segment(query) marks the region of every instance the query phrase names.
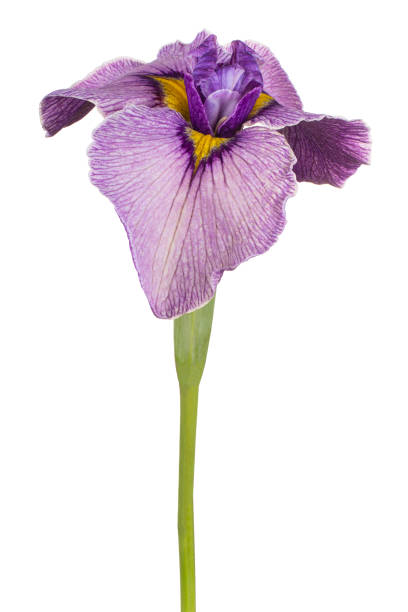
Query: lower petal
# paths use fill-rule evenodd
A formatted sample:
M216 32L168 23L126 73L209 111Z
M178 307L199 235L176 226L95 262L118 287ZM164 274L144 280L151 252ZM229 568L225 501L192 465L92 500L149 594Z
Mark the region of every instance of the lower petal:
M161 318L173 318L200 307L211 299L224 271L233 269L242 262L267 250L276 240L285 225L285 205L287 198L295 193L296 183L292 168L295 159L282 134L260 127L248 128L232 138L211 140L211 135L204 136L192 131L180 115L168 109L150 109L128 105L123 111L110 117L95 131L93 143L89 151L92 181L113 203L127 231L135 265L154 314ZM203 138L210 143L197 150Z
M293 151L297 159L294 169L298 182L307 181L318 184L329 184L339 187L363 164L369 164L370 148L369 128L361 121L347 121L343 119L329 117L325 117L317 121L304 121L289 127L285 127L282 131Z

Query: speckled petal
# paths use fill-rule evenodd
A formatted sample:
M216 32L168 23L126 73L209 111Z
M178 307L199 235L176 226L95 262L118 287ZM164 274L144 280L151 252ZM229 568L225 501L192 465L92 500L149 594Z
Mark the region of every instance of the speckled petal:
M281 104L290 108L301 109L302 103L294 87L290 81L287 74L282 68L279 62L268 48L256 42L250 41L246 41L247 45L256 52L263 79L263 90Z
M360 120L351 121L327 116L318 121L303 121L296 125L284 128L282 131L296 156L297 160L294 170L298 181L307 181L318 184L323 184L327 183L340 188L348 178L363 164L369 164L370 148L369 128Z
M94 134L94 141L89 151L92 181L113 203L127 231L134 261L144 290L155 315L161 318L173 318L200 307L212 298L223 271L232 269L249 258L264 252L274 243L284 227L286 199L295 193L295 179L292 169L294 157L283 136L267 128L255 127L244 130L231 139L217 140L217 148L201 161L194 158L195 144L190 129L180 115L168 109L149 109L130 105L122 111L107 118ZM211 137L195 133L197 138L211 139Z

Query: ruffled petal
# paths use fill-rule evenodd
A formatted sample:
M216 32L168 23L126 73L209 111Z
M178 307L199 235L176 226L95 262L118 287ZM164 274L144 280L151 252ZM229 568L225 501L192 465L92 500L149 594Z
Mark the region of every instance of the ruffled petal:
M259 67L255 52L241 41L238 40L231 43L231 47L232 53L231 60L234 65L236 63L244 69L245 73L245 80L241 87L246 91L252 89L256 86L263 86L263 78Z
M295 179L292 168L295 159L283 136L269 129L255 127L244 130L230 139L215 138L192 131L180 115L168 109L151 109L129 105L123 111L107 118L94 134L94 141L90 148L91 180L113 203L126 229L135 265L154 314L161 318L173 318L200 307L212 298L223 271L233 269L242 262L265 251L274 243L284 227L286 199L295 193Z
M217 63L217 56L218 54L216 38L214 35L211 35L199 46L194 54L197 58L197 62L192 73L192 76L196 85L200 85L202 81L209 78L214 73Z
M281 104L290 108L301 109L302 103L294 87L290 81L286 73L282 68L279 62L268 48L256 42L250 41L246 41L247 45L256 52L263 79L263 90Z
M168 73L177 73L182 75L187 72L192 73L197 61L197 49L209 39L216 39L216 37L205 30L202 30L191 43L183 43L179 41L166 45L160 49L157 59L155 62L162 70ZM220 49L218 44L216 49Z
M129 100L152 107L160 103L160 93L156 83L138 74L145 70L145 65L129 58L122 58L104 64L83 80L78 82L70 88L58 90L50 93L42 100L40 109L41 121L44 128L49 136L53 136L63 128L68 126L82 118L96 105L105 116L122 108Z
M250 113L250 118L245 124L263 123L274 129L280 130L285 136L297 159L294 169L298 182L307 181L319 184L329 184L339 187L358 169L360 165L369 163L370 149L369 129L362 121L350 121L321 114L308 113L304 111L283 106L273 101L268 101L266 106L255 113Z
M317 121L303 121L291 127L285 127L282 131L293 151L297 159L294 169L298 182L307 181L317 184L328 184L339 187L363 164L368 164L370 156L370 145L369 128L360 120L351 121L327 116Z

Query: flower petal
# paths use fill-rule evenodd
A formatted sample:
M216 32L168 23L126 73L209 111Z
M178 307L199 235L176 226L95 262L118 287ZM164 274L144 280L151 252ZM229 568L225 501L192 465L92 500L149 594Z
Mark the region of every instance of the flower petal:
M196 63L197 49L209 39L217 39L205 30L202 30L191 43L183 43L179 41L166 45L160 49L157 59L155 63L159 64L161 69L169 73L178 73L182 75L187 72L192 73Z
M245 81L241 87L243 86L243 90L247 91L255 86L263 86L263 81L262 74L259 67L255 52L242 41L236 40L231 43L232 56L231 58L232 64L236 63L244 69L245 73Z
M215 35L211 35L199 46L194 54L198 58L192 74L195 84L200 85L202 81L211 76L214 72L216 67L218 52L216 39Z
M128 58L122 58L104 64L84 79L78 82L69 89L62 89L50 93L42 100L40 110L42 124L49 136L53 136L64 127L68 126L82 118L97 104L100 110L106 115L121 109L130 100L149 106L160 104L160 93L155 83L138 74L146 68L142 63Z
M145 78L158 84L160 91L160 97L161 105L167 106L169 108L178 112L188 121L190 121L190 116L189 103L185 83L183 79L179 77L172 77L164 76L150 75Z
M210 124L215 131L218 123L222 120L224 120L233 113L240 98L240 92L224 89L216 90L208 96L204 103L204 107Z
M329 184L340 187L357 170L360 165L369 163L370 147L369 130L362 121L350 121L321 114L315 114L296 109L283 106L271 100L266 107L262 108L255 114L250 113L247 125L251 125L255 123L264 123L273 129L279 129L285 136L297 159L294 169L298 182L307 181L319 184Z
M194 83L193 76L187 73L184 77L184 81L188 104L190 117L193 128L204 134L211 134L212 130L205 110L204 105Z
M92 181L113 203L127 231L135 265L154 314L161 318L173 318L200 307L212 298L224 270L232 270L240 263L267 250L276 240L285 225L285 200L295 192L295 179L292 169L294 157L283 136L269 129L256 127L244 130L231 139L216 139L192 131L180 115L168 109L149 109L129 104L122 112L108 117L94 133L94 142L89 151Z
M226 89L240 91L240 87L245 77L245 70L238 66L227 65L220 68L204 81L200 83L200 89L203 95L207 97L214 92L221 89Z
M290 81L286 73L281 67L279 62L268 48L256 42L250 41L246 41L247 45L256 52L263 79L263 90L281 104L291 108L302 109L302 103L294 87Z
M261 91L259 86L247 92L239 101L234 111L228 119L223 123L218 131L219 135L225 137L231 136L241 127L255 103Z
M318 184L329 184L339 187L363 164L369 164L370 148L369 128L360 120L351 121L327 116L317 121L303 121L293 126L284 128L282 132L294 152L297 159L294 169L298 182L307 181Z

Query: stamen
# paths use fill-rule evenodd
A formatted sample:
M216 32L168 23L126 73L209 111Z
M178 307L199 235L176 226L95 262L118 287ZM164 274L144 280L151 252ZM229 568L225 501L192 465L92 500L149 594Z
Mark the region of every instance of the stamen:
M221 126L228 118L229 117L225 116L220 119L219 120L216 125L214 129L214 133L217 133L218 130Z

